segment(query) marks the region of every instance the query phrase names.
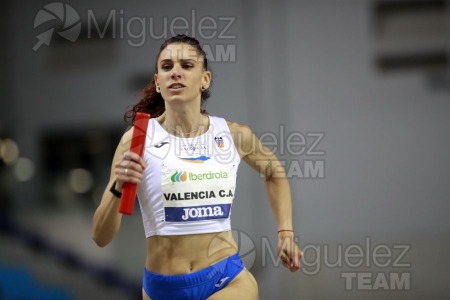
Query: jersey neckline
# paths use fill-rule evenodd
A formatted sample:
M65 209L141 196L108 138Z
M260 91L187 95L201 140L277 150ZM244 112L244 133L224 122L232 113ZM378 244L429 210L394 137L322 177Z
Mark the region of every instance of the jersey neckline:
M196 139L201 138L204 136L205 136L211 132L212 128L212 120L211 116L207 115L206 115L208 118L208 128L205 132L200 135L192 137L180 137L172 134L167 131L159 122L157 118L154 118L154 122L156 123L160 130L161 130L167 134L167 136L168 136L173 139L188 140Z

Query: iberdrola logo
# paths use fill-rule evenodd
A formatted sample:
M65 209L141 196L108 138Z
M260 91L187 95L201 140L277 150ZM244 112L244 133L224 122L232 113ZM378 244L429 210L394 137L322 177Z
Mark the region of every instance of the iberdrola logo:
M178 182L182 182L186 181L187 177L187 172L185 171L176 171L174 172L176 173L172 174L171 179L172 183Z

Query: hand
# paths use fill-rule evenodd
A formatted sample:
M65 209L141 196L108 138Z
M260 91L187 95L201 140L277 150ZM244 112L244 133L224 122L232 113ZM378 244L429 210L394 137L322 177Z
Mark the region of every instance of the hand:
M126 151L122 156L115 164L116 186L117 190L121 191L124 182L140 183L142 178L142 174L146 167L147 167L147 163L137 154L129 151Z
M284 266L292 272L297 271L300 267L300 261L303 255L303 253L297 245L294 240L294 232L280 232L278 235L278 255L281 259Z

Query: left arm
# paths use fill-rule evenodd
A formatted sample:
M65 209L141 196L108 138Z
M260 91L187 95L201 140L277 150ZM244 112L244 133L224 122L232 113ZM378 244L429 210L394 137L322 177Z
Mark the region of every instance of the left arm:
M293 272L299 269L302 253L294 241L294 235L292 221L292 204L290 186L284 168L276 156L271 150L264 146L248 126L229 122L229 126L232 133L235 144L242 159L250 166L262 175L265 180L265 185L272 210L274 214L278 230L278 253L284 265Z

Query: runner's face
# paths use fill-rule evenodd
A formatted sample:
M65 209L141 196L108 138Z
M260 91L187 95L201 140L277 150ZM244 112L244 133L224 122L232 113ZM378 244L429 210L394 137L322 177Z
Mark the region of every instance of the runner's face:
M165 101L177 102L178 101L200 101L201 97L201 87L208 87L210 80L210 72L203 69L203 57L199 55L197 51L192 45L178 43L168 45L161 53L158 59L157 68L158 72L155 76L156 85L159 85L161 94Z

